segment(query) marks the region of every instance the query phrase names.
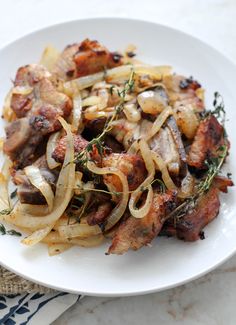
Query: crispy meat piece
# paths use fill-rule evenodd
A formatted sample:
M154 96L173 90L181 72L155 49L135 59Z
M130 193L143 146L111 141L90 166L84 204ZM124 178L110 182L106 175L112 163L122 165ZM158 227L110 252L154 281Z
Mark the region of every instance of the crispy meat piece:
M109 215L112 210L112 206L111 202L105 202L101 204L97 206L98 207L92 210L87 216L87 223L90 225L95 225L104 223L106 219Z
M111 68L122 64L122 56L117 53L112 53L107 50L103 45L96 41L92 41L86 38L79 46L78 52L74 55L74 59L76 66L76 76L79 77L84 76L98 72L104 70L104 68Z
M227 192L227 186L233 186L233 182L227 178L221 177L216 177L210 190L203 196L199 199L196 208L192 211L182 217L175 223L173 219L167 221L163 228L163 235L172 236L176 236L180 239L187 241L195 241L202 237L202 229L215 218L216 218L219 212L220 203L219 198L219 191Z
M56 161L62 163L64 160L66 149L66 135L59 140L59 141L53 153L52 154L52 158ZM82 151L87 146L88 142L86 139L85 139L80 135L75 135L75 134L73 135L74 141L74 145L75 153L78 153Z
M121 153L121 154L117 153L113 153L108 156L103 158L102 165L104 167L114 167L124 173L127 178L129 186L129 190L134 190L145 180L147 173L143 159L139 156L134 154ZM118 177L115 175L108 174L103 176L104 182L109 188L119 192L122 191L122 185Z
M198 128L197 132L195 136L188 155L187 161L189 165L199 169L206 169L205 161L208 159L219 156L219 152L216 152L220 146L224 145L226 141L224 138L224 129L213 115L212 115L207 118L201 121Z
M17 194L19 199L21 203L28 204L32 204L39 205L46 204L46 200L38 189L32 185L26 175L25 176L24 170L17 170L12 178L13 182L17 185ZM38 159L37 159L33 165L37 166L39 168L42 175L45 179L51 186L54 191L55 191L56 186L56 182L58 177L59 172L55 170L51 170L48 168L45 156L43 156Z
M32 91L28 94L22 95L24 94L19 94L13 93L11 101L11 107L15 113L18 118L26 116L31 109L33 104L34 95L33 90L34 85L45 78L51 77L51 75L43 66L36 64L30 64L32 65L27 65L19 68L16 74L14 85L16 87L32 87Z
M66 80L70 80L76 78L76 65L74 60L74 56L79 50L79 44L71 44L73 45L69 45L63 50L58 59L53 70L54 75L55 74L60 78Z
M50 79L49 80L50 74L44 68L38 65L29 65L19 69L16 76L15 83L16 86L27 86L32 87L32 92L28 95L22 95L12 98L12 107L19 119L8 125L6 129L6 140L4 144L4 152L9 155L15 164L15 168L22 168L34 159L34 154L38 146L43 140L46 135L61 128L58 118L59 116L68 117L72 108L72 103L69 97L62 93L58 92ZM27 102L27 106L21 105L23 102Z
M176 193L173 191L169 191L163 194L154 193L153 203L150 211L144 218L138 219L131 216L126 219L119 227L113 238L112 243L108 251L109 254L122 254L128 251L129 249L136 250L150 243L157 236L161 229L165 220L166 215L173 209L175 208L176 198Z
M226 193L228 192L228 187L230 187L234 185L232 180L228 178L222 176L219 176L215 177L213 185L218 188L221 192Z
M106 68L111 68L122 64L122 58L121 54L109 52L107 48L106 48L98 42L85 39L83 42L74 44L67 46L61 54L58 60L55 65L53 72L59 77L65 80L69 80L95 73L101 71L102 71Z

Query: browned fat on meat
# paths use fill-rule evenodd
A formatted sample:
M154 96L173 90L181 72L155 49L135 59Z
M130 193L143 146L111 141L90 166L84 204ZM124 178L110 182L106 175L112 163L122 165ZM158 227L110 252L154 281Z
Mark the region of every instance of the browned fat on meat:
M224 135L224 129L213 115L200 122L197 132L195 136L188 155L187 161L189 165L199 169L206 169L205 161L211 158L219 156L218 148L226 143L229 147L229 142L225 140Z
M195 241L201 238L202 229L214 219L218 216L220 206L219 195L219 191L227 192L227 187L233 185L232 181L226 178L222 177L216 177L212 186L210 190L203 196L199 199L197 205L194 210L188 213L182 217L175 223L173 219L167 221L163 228L163 235L172 236L176 236L180 239L187 241Z
M53 72L63 79L68 80L96 73L97 72L102 71L106 68L111 68L122 64L122 57L120 54L111 52L97 41L86 39L80 43L67 46L60 56L56 63L55 68Z
M134 190L145 180L147 173L143 159L138 155L134 154L120 153L113 153L108 156L103 158L102 163L102 167L114 167L123 172L127 179L130 191ZM115 191L122 192L122 185L118 176L110 174L108 175L104 175L103 178L105 183L108 187L111 186Z
M130 216L125 220L121 223L113 238L112 243L108 251L108 254L123 254L129 250L129 249L136 250L150 243L157 236L161 229L165 220L167 214L171 212L175 208L176 204L176 192L172 191L167 191L169 192L161 194L155 193L154 195L153 202L150 210L148 214L144 217L140 219L135 218L132 216Z

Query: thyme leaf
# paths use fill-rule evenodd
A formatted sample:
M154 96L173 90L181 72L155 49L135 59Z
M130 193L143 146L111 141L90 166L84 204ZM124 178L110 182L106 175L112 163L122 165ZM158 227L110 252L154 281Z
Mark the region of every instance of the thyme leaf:
M23 236L22 235L20 232L13 230L15 229L8 230L7 231L5 227L1 222L0 225L0 234L3 235L19 236Z
M86 167L87 161L91 160L90 155L91 152L93 152L95 146L98 152L102 159L104 151L103 141L104 137L113 127L112 122L115 121L119 114L123 111L125 99L125 97L128 93L133 91L134 85L134 72L132 69L129 79L125 82L124 87L121 91L117 92L120 98L120 100L118 104L115 108L114 112L110 118L107 121L101 134L99 135L95 138L90 141L87 145L75 158L73 162L82 166Z
M223 145L225 146L221 146L218 150L219 152L219 156L211 159L206 162L208 169L206 173L206 176L200 182L197 187L197 190L195 194L185 199L185 201L169 214L168 218L174 217L174 218L178 219L185 215L188 212L192 211L196 206L199 198L207 192L210 188L213 182L215 177L219 174L224 161L227 155L228 149L227 145Z

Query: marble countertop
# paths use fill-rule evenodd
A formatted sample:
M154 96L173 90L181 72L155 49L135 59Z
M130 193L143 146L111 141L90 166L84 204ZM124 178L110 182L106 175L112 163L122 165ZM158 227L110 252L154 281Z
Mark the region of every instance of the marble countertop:
M74 0L7 0L1 2L0 21L0 42L1 46L33 30L55 23L70 20L89 17L113 16L138 18L156 22L171 26L191 34L205 41L221 51L227 56L236 62L236 0L228 0L128 0L111 1L107 0L92 0L88 1ZM200 324L213 325L236 324L236 310L235 306L236 288L235 284L236 268L236 255L222 266L205 276L195 281L177 288L158 293L143 296L124 298L98 298L86 297L70 309L57 320L53 325L78 324L88 325L109 324L115 325L122 324L160 324L164 325L179 324L195 325Z

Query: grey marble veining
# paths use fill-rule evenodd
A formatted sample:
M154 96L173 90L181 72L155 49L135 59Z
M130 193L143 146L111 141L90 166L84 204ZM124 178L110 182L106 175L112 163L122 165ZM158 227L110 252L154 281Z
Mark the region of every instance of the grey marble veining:
M8 0L1 3L0 20L0 44L6 43L30 31L44 26L62 21L87 17L114 16L138 18L157 22L183 30L205 41L221 51L230 58L236 62L236 0L128 0L111 1L107 0L96 0L84 1L68 0L64 1L54 0ZM171 290L143 296L123 298L98 298L86 297L70 309L56 321L53 325L79 324L88 325L151 324L159 324L166 325L177 324L195 325L199 324L214 325L236 325L236 309L235 305L236 293L236 256L214 271L203 277L190 283ZM8 18L11 12L11 19Z

